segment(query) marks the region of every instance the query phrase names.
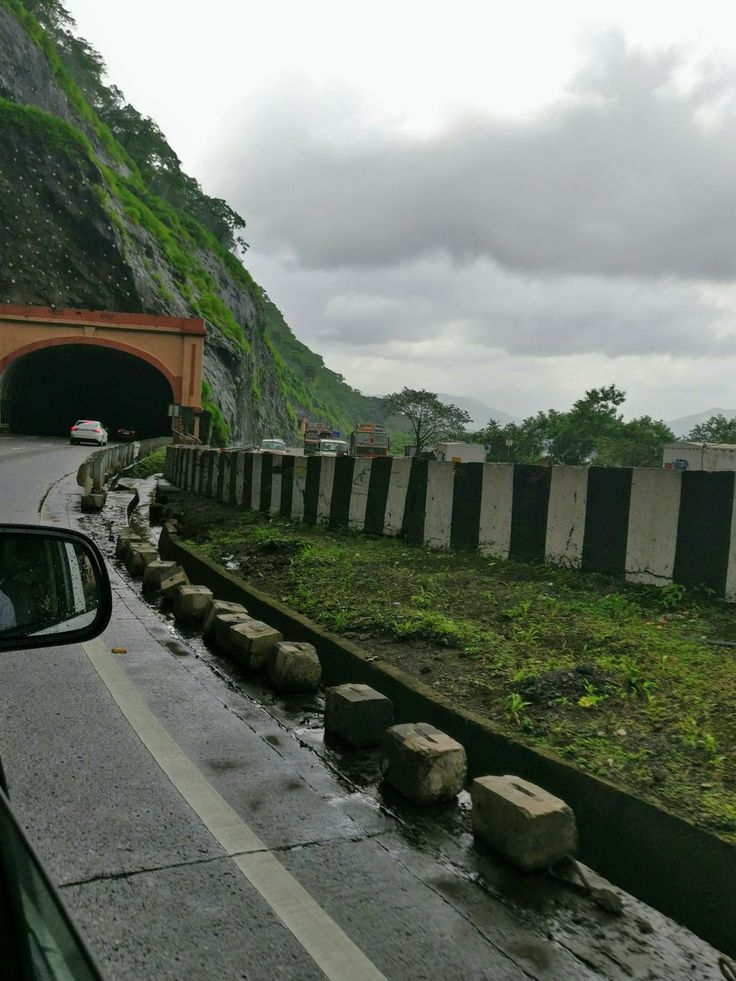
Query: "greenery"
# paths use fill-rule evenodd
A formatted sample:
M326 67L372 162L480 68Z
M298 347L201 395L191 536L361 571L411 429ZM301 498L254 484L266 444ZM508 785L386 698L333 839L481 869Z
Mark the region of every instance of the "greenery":
M406 419L413 437L417 457L431 444L455 432L470 421L469 413L455 405L440 402L436 394L425 390L415 390L404 387L400 392L393 393L385 397L384 402L385 411L391 415L402 416Z
M727 419L721 414L711 417L705 422L695 426L687 436L688 440L700 443L719 443L736 444L736 419Z
M195 548L322 625L357 641L368 655L420 678L454 703L480 713L514 737L566 758L586 771L625 786L731 840L736 840L736 721L732 708L736 692L736 658L711 642L735 639L732 608L694 590L671 587L669 592L588 573L408 546L400 540L330 531L252 512L212 511L212 501L187 504L184 530ZM191 509L202 506L201 520Z
M155 474L163 473L165 461L166 449L167 448L163 447L156 450L139 461L132 467L126 470L123 476L126 478L146 478Z

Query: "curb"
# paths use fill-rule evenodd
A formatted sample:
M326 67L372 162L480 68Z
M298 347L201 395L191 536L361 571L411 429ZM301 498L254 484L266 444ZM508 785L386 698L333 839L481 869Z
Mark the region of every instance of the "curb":
M495 730L485 718L456 707L430 687L390 665L373 663L359 646L328 631L254 587L236 579L213 562L194 553L180 538L163 529L159 542L160 557L177 561L193 581L209 587L218 598L240 602L256 617L264 620L292 639L316 645L322 666L322 682L326 687L351 682L371 685L394 702L395 722L429 722L464 745L468 760L468 779L490 773L517 774L566 801L575 813L579 835L579 859L620 887L679 922L728 955L736 956L736 919L730 914L736 889L736 847L682 819L606 781L585 773L547 753L532 749Z

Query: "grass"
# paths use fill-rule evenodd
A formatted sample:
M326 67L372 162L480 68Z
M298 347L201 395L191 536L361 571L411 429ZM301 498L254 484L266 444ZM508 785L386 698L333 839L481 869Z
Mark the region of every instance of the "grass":
M166 452L166 448L162 447L140 460L130 469L125 472L125 477L140 478L146 478L155 474L163 472Z
M485 715L499 728L529 744L549 750L587 771L629 788L729 840L736 840L736 724L732 707L736 696L736 648L709 645L710 640L730 641L736 633L732 608L704 593L630 585L599 575L408 546L401 541L328 530L229 510L209 523L190 515L187 525L195 548L326 627L354 639L370 652L420 678L460 705ZM190 506L212 508L212 501Z

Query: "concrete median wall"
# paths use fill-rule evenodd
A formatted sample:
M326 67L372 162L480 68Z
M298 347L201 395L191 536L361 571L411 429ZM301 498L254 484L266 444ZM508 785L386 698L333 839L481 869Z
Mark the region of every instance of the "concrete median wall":
M719 596L736 602L736 542L734 536L735 472L678 471L584 467L541 467L528 465L432 462L392 458L371 459L279 456L178 446L167 448L166 478L184 489L215 497L232 505L314 523L384 535L402 536L410 543L473 551L504 559L539 561L626 577L629 581L664 585L675 581L689 587L705 586Z
M126 467L149 455L160 447L171 444L171 437L161 437L136 442L124 443L102 448L93 452L80 466L77 475L77 484L83 488L85 494L102 490L110 476L118 473Z

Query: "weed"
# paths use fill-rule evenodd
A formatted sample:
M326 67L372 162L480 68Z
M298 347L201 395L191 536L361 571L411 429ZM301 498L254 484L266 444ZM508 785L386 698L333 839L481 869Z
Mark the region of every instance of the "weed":
M671 583L661 587L659 594L659 602L662 607L669 611L673 610L681 606L685 598L686 592L685 587L677 583Z
M587 709L595 707L608 698L608 695L597 691L595 687L591 682L586 680L584 682L585 694L578 699L578 705Z
M530 726L530 721L524 711L529 707L530 703L524 700L518 692L513 692L507 696L506 701L507 712L519 728L526 728Z

